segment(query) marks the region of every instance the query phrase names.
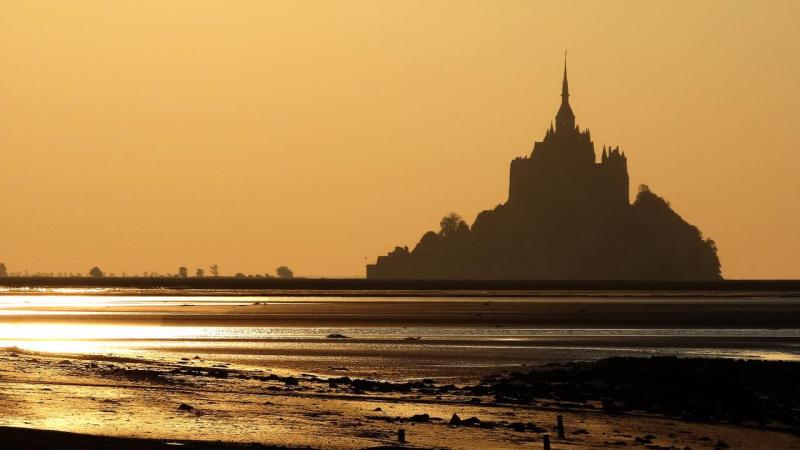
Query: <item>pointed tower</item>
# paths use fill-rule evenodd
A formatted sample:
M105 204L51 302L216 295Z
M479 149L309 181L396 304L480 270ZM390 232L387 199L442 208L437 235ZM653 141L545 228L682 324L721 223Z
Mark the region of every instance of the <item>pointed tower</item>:
M575 131L575 116L569 103L569 95L566 58L566 53L565 51L564 71L562 85L562 94L561 92L562 101L561 105L556 116L556 130L558 133L571 132Z

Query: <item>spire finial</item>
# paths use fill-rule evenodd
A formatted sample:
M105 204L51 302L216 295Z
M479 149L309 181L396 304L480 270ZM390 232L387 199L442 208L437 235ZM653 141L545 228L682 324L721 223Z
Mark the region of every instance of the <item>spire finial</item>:
M567 50L565 50L564 59L564 70L562 86L562 97L568 97L569 95L568 87L567 70Z

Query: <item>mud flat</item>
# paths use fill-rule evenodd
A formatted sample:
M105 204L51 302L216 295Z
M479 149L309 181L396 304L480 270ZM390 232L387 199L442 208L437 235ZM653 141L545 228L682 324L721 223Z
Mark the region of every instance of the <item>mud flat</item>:
M419 448L500 448L541 445L542 436L548 433L554 448L799 448L797 381L800 363L672 358L614 358L591 362L550 364L524 372L505 372L454 385L431 379L382 380L350 376L296 372L238 366L199 355L174 361L156 361L133 357L39 353L9 347L0 351L0 426L0 438L7 443L26 442L26 448L167 448L222 448L251 448L233 445L257 443L261 446L331 448L369 448L398 445L398 430L404 430L407 446ZM559 414L564 420L564 435L560 438L556 425ZM35 430L52 430L79 434L63 434Z
M159 439L142 439L114 437L46 430L42 430L13 427L0 427L0 439L3 443L4 448L13 449L46 450L76 449L99 450L142 450L173 449L177 448L191 450L238 450L242 449L263 450L278 450L304 447L271 446L254 443L230 443L203 441L174 441Z

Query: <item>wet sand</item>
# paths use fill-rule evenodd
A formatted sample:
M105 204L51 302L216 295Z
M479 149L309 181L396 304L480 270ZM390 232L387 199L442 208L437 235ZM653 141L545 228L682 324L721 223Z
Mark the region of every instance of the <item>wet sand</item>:
M479 395L462 390L490 374L506 375L556 362L589 361L607 357L666 355L779 360L800 360L800 301L785 296L751 292L734 295L675 295L607 292L584 295L466 298L366 298L223 296L186 296L8 295L0 297L0 375L0 426L67 431L82 434L156 439L154 445L173 440L224 441L321 448L364 448L396 444L398 429L405 428L410 446L437 448L500 448L541 445L542 433L551 434L555 448L685 448L713 448L720 440L734 448L798 448L798 435L781 427L698 422L646 412L609 412L599 407L597 401L571 405L543 396L530 405L502 402L489 393ZM378 380L417 386L406 390L369 390ZM569 431L563 440L552 430L557 414L565 415ZM480 419L474 426L448 426L451 415ZM426 414L425 422L411 419Z
M300 448L300 447L273 446L254 443L218 442L206 441L129 438L84 434L59 431L0 426L0 440L4 448L13 449L44 450L80 449L91 450L160 450L177 448L189 450L274 450Z
M494 397L428 382L407 388L381 388L379 384L358 385L316 375L248 369L201 359L167 362L85 355L54 355L7 349L0 352L0 404L3 426L69 431L87 434L155 439L159 442L178 440L209 440L323 448L366 448L397 443L397 431L404 428L409 444L418 447L453 448L506 448L521 445L539 445L543 432L550 435L555 448L647 447L652 448L713 448L721 441L733 448L798 448L800 436L779 429L690 422L679 418L632 412L608 413L590 402L569 404L543 398L532 404L499 403ZM475 417L480 422L469 426L449 426L453 413L464 419ZM565 417L567 434L562 440L553 429L558 413Z

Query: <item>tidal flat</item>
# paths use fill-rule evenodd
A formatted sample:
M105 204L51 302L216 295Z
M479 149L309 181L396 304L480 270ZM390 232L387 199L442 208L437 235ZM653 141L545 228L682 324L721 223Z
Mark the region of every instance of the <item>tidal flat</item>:
M800 303L787 295L687 296L602 295L567 297L536 296L513 298L359 298L94 295L48 294L0 296L0 430L7 441L46 442L80 442L107 448L160 448L168 443L190 448L218 448L238 444L304 448L367 448L397 446L401 428L408 448L542 448L542 435L549 435L554 448L797 448L800 444L797 417L799 389L792 382L800 373L800 330L783 325L799 315ZM560 438L556 425L559 414L564 420L565 436ZM626 318L635 316L639 321L625 327ZM76 434L47 434L41 429Z

